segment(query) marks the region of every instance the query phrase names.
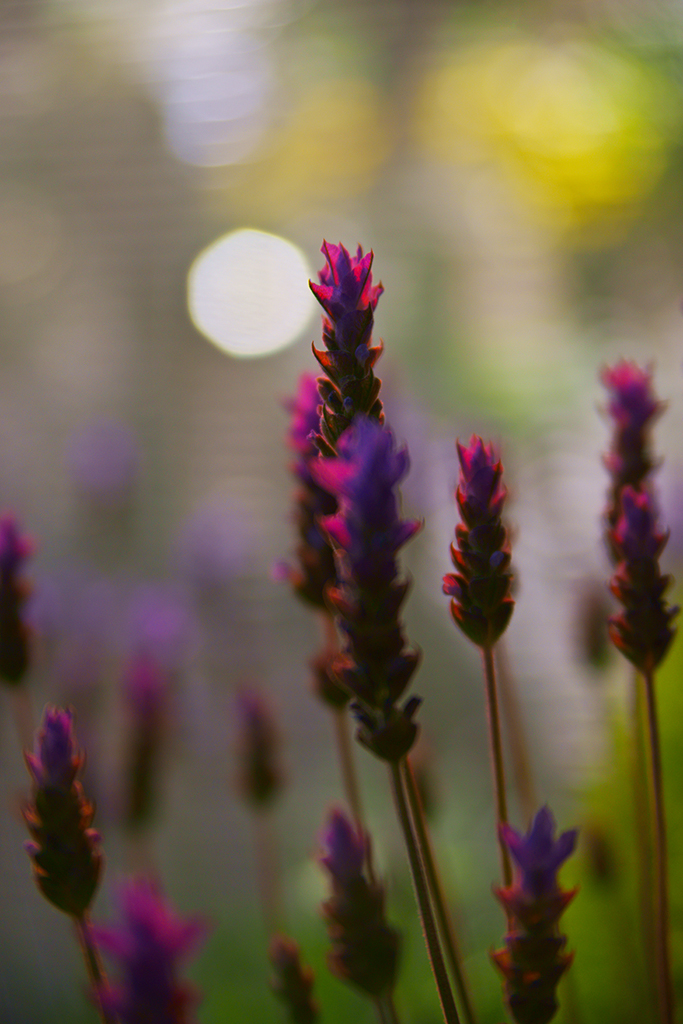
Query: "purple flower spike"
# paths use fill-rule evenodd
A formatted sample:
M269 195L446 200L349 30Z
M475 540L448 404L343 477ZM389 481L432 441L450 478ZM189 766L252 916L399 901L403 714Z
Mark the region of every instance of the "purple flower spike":
M261 809L271 804L282 788L283 778L279 763L279 737L273 710L265 694L252 687L245 687L238 694L235 702L236 720L238 732L238 785L244 800L255 808Z
M364 840L341 810L335 809L331 814L326 828L321 837L321 845L323 852L320 858L320 862L340 884L347 884L361 876L366 852Z
M376 880L370 882L364 877L363 868L367 843L341 811L334 809L321 839L323 850L320 862L330 874L333 895L321 906L332 944L328 959L328 965L332 973L375 998L393 989L398 962L399 937L397 932L387 924L384 914L384 890Z
M361 723L357 738L380 758L392 761L402 758L417 737L417 727L411 719L420 701L412 699L401 709L395 707L418 664L418 653L407 648L398 614L409 585L398 576L397 552L422 526L418 520L401 520L396 486L408 469L407 449L396 450L391 433L367 417L359 417L341 438L338 458L320 458L312 468L316 480L339 501L338 513L321 521L336 552L339 585L327 589L327 601L336 610L344 639L342 653L331 666L341 685L355 698L354 710Z
M456 444L461 469L456 499L463 522L456 526L456 544L451 545L451 557L457 573L444 575L443 592L451 597L451 613L455 622L468 638L481 647L493 645L507 627L515 604L510 594L512 575L509 570L510 554L507 532L501 521L501 514L507 492L502 483L502 465L491 445L486 445L479 436L473 435L468 446Z
M663 409L663 404L655 396L652 384L652 371L643 369L633 362L622 360L613 367L602 370L601 379L610 396L608 411L614 422L614 432L611 449L604 459L611 478L611 484L607 510L608 527L614 528L619 514L621 493L625 485L640 489L655 466L655 461L650 450L649 433L651 424Z
M73 728L73 717L71 711L46 708L43 726L38 735L34 753L26 753L26 762L33 781L32 800L23 808L23 814L33 841L25 845L33 863L35 880L42 893L54 906L75 918L80 918L88 908L98 885L103 859L99 847L99 834L91 828L94 813L92 805L85 799L81 785L76 776L83 763L83 756L77 752Z
M559 932L559 919L576 891L562 891L556 878L559 868L574 850L578 830L568 830L555 839L555 821L548 807L544 806L536 815L528 832L524 835L507 825L500 826L500 833L518 867L517 877L509 887L497 890L496 895L507 914L508 932L505 938L505 947L491 954L493 961L503 975L506 1001L512 1017L517 1024L548 1024L558 1009L556 994L557 984L572 962L572 955L564 952L566 938Z
M118 926L95 928L96 940L105 952L120 964L122 977L119 987L113 989L108 998L108 1009L119 1017L122 1024L142 1024L147 1021L156 1024L191 1024L193 1017L191 1010L197 999L192 987L178 979L178 964L193 953L207 931L206 923L196 920L182 921L165 901L156 886L146 879L133 879L123 886L119 893L122 921Z
M540 898L553 895L558 891L557 872L559 868L574 850L578 834L576 829L562 833L556 841L554 837L555 823L552 813L546 805L537 813L527 834L523 836L507 824L501 825L500 830L502 837L520 870L519 887L530 898Z
M658 560L669 536L657 529L657 514L653 498L648 490L637 491L626 485L621 495L621 511L614 528L608 535L609 545L619 563L611 582L611 590L623 606L623 611L609 620L610 638L618 649L644 673L651 673L662 660L674 636L673 621L679 609L666 605L664 594L671 581L670 577L661 574Z
M322 250L328 264L319 274L320 284L309 283L312 291L324 309L323 328L324 349L319 350L313 345L313 352L327 378L319 378L318 383L322 412L320 424L316 431L316 444L323 455L334 455L338 440L356 415L363 414L383 423L382 403L379 398L380 382L374 375L373 368L382 352L382 346L372 347L373 313L383 289L381 284L373 287L371 271L373 252L363 255L361 246L353 258L342 245L336 246L324 242Z
M21 533L13 516L5 515L0 518L0 678L11 685L17 685L21 683L29 667L29 649L30 633L25 620L23 608L31 590L21 575L23 564L33 550L33 544Z

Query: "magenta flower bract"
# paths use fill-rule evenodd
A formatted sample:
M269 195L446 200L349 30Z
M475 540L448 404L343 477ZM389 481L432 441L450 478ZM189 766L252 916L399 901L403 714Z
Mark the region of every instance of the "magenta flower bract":
M121 970L120 986L113 988L107 998L109 1010L118 1015L122 1024L190 1024L194 1017L191 1011L198 999L192 987L178 978L179 964L194 952L208 930L204 921L180 919L162 896L155 884L143 878L128 881L118 892L122 919L118 925L94 928L96 940L106 954L117 962Z
M380 758L396 760L404 755L417 737L417 727L411 719L420 701L413 697L400 709L395 705L405 690L419 660L417 652L407 648L398 614L409 585L399 577L397 551L422 527L418 520L401 520L396 487L408 468L407 449L396 450L392 434L370 419L360 416L340 439L338 458L321 458L312 468L318 482L334 495L340 505L337 514L321 521L336 552L339 586L328 588L327 599L338 615L343 638L342 652L333 667L338 680L355 699L354 710L361 724L357 738Z
M367 842L338 808L331 813L329 822L321 837L323 850L320 861L329 873L332 886L332 897L321 905L333 946L328 956L328 966L334 975L358 987L369 996L377 997L393 989L398 963L399 935L386 921L384 913L384 889L376 880L368 881L363 872Z
M60 910L79 919L89 907L99 882L103 860L99 845L100 836L91 826L94 814L92 805L85 799L81 785L75 778L83 763L83 757L77 750L73 729L72 712L48 707L45 712L43 726L38 734L34 753L26 753L26 762L33 781L32 799L22 810L33 841L25 845L33 863L35 880L43 895Z
M29 652L30 632L25 621L24 606L31 590L21 574L24 562L32 552L34 546L20 531L15 518L9 514L0 517L0 678L11 685L20 685L29 667Z
M468 446L456 445L461 468L456 498L463 522L456 526L456 544L451 544L451 557L457 572L443 577L443 592L451 597L451 614L456 623L469 639L480 646L493 645L507 627L515 604L510 594L512 575L509 570L510 554L507 532L501 521L501 513L507 492L502 483L502 465L491 445L486 445L479 436L473 435Z
M379 398L380 382L374 375L373 368L382 352L382 346L371 346L375 307L383 289L381 284L373 286L371 271L374 253L363 254L360 246L355 257L351 257L343 245L336 246L324 242L322 250L328 264L319 274L319 284L310 282L311 289L325 311L323 322L323 351L313 346L313 352L327 378L318 378L319 393L322 404L321 419L315 442L323 455L333 455L339 438L357 415L363 414L383 423L382 403Z
M621 493L620 515L608 536L609 544L617 560L617 568L611 582L611 590L623 606L623 611L609 619L609 633L613 643L641 672L650 673L661 662L674 636L673 621L679 608L667 606L663 596L671 582L671 577L660 574L659 557L669 536L657 529L657 513L653 497L648 490L638 491L627 485Z
M500 834L517 865L517 875L511 886L496 890L496 895L507 914L508 926L504 948L493 953L491 958L503 975L506 1001L512 1017L517 1024L548 1024L558 1009L556 994L557 984L572 962L572 955L564 952L566 939L559 931L559 918L575 894L575 890L566 892L560 888L557 878L559 868L574 850L578 830L568 830L555 839L555 821L548 807L544 806L536 815L528 832L521 834L506 824L500 826Z

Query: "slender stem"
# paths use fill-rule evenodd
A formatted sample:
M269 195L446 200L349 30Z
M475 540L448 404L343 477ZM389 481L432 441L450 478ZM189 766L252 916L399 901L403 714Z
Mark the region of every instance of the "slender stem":
M498 667L498 679L501 708L508 738L513 777L523 817L529 825L539 807L535 790L528 745L519 704L515 682L511 671L504 636L496 647Z
M449 912L418 788L410 760L407 756L401 767L416 839L426 876L427 882L445 953L459 997L464 1020L469 1024L475 1024L476 1017L462 967L462 958L451 914Z
M359 832L364 833L364 817L357 774L346 709L333 709L333 714L337 747L344 791L351 815Z
M267 810L254 812L254 843L259 890L266 930L269 936L283 930L283 914L279 872L279 860L273 818L271 813Z
M493 657L493 648L487 644L482 649L486 690L490 748L492 762L498 831L501 824L506 824L508 820L504 764L497 694L495 669ZM498 834L503 880L505 887L512 885L512 870L509 853L505 844Z
M431 906L426 880L412 826L404 789L403 774L398 764L393 763L389 766L393 793L397 813L404 835L423 932L444 1018L447 1024L460 1024L456 1007L445 967Z
M382 996L377 997L375 1004L380 1021L384 1024L400 1024L400 1020L397 1013L393 998L393 994L390 992Z
M660 743L656 709L653 673L649 671L643 674L645 689L647 723L648 731L651 801L653 816L653 839L655 874L654 906L655 918L655 949L660 1017L662 1024L672 1024L675 1016L669 945L669 912L666 828Z
M638 873L638 896L646 965L647 994L651 1003L651 1011L655 1020L659 1003L657 978L655 931L652 894L655 890L654 883L655 868L653 862L651 811L648 805L648 780L650 773L648 759L647 742L645 737L647 722L645 684L639 672L634 669L631 695L633 732L631 744L631 766L636 834L635 839Z
M97 1000L99 1014L102 1024L117 1024L117 1018L106 1006L106 996L110 990L99 952L93 933L89 914L86 910L80 918L74 918L87 972Z

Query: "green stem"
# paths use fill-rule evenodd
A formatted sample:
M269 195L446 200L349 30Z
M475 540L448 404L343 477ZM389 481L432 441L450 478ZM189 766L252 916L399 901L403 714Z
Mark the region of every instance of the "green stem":
M498 684L502 713L508 739L513 779L523 817L526 823L530 824L538 808L538 802L535 790L528 745L519 704L515 683L511 670L503 637L496 647L498 667Z
M403 831L423 932L444 1018L447 1024L460 1024L458 1015L446 970L435 924L425 876L410 818L404 786L403 773L398 763L389 764L393 794L398 817Z
M462 958L452 918L449 912L419 792L410 760L407 756L402 766L406 792L417 843L424 868L431 898L446 957L451 969L451 974L459 996L464 1020L469 1024L475 1024L476 1018L462 967Z
M382 996L377 997L375 1001L378 1017L382 1024L400 1024L400 1022L394 1002L392 993L390 992Z
M99 952L93 933L89 914L86 910L81 917L74 918L87 972L97 1000L99 1014L102 1024L117 1024L117 1017L107 1009L105 997L109 990L108 983Z
M663 791L663 778L653 674L649 671L642 674L645 688L650 785L655 876L654 881L655 947L657 990L661 1024L672 1024L675 1016L669 945L669 911L666 824Z
M482 650L486 690L487 713L489 729L490 752L492 761L497 823L497 832L500 833L500 825L508 823L504 764L495 670L492 645L485 645ZM498 842L500 851L503 881L506 887L510 886L513 880L510 856L506 846L498 833Z
M269 809L254 812L253 818L254 832L254 846L260 898L267 935L274 935L284 930L284 916L280 885L279 857L273 817Z
M655 929L652 894L655 890L652 841L651 813L648 803L648 786L649 770L648 747L645 735L647 722L645 684L639 672L634 669L632 685L632 708L633 733L630 752L636 833L635 838L638 872L638 885L639 905L646 966L647 995L651 1005L652 1019L656 1019L659 1002L656 983L657 971L655 952Z

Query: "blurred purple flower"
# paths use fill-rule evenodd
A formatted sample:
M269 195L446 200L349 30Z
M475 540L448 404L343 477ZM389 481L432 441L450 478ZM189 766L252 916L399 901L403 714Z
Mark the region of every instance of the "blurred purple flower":
M243 687L236 696L235 705L239 761L238 782L241 794L247 802L258 808L269 805L282 787L282 773L278 764L279 738L273 710L264 693L252 687Z
M32 543L21 534L15 519L12 515L5 515L0 518L0 678L12 685L17 685L22 681L29 667L29 649L30 635L24 608L30 589L21 574L24 562L33 549Z
M348 884L362 875L366 852L366 845L363 837L356 830L344 813L338 809L334 809L331 813L327 824L320 838L322 852L319 858L320 862L340 885Z
M23 809L23 814L33 841L26 844L26 849L33 862L35 880L43 895L60 910L79 919L89 907L97 887L103 860L99 847L99 834L91 828L94 813L92 805L85 799L81 785L76 776L83 763L83 755L77 752L73 728L73 712L47 706L42 727L38 733L33 753L25 752L26 762L33 781L32 798Z
M175 587L161 583L146 583L136 586L129 598L124 635L127 649L130 654L148 657L166 671L175 670L183 663L191 641L194 623L191 611L185 596Z
M524 836L506 823L500 826L501 836L519 868L519 879L518 884L522 893L530 899L537 899L556 894L558 888L557 871L574 850L578 834L578 829L566 831L555 840L555 820L546 804L536 815L528 832Z
M648 490L638 491L627 485L621 493L620 514L613 529L608 533L608 543L617 560L617 568L611 582L611 590L623 606L622 611L609 619L609 634L613 643L637 668L646 673L652 672L663 658L674 636L673 620L679 608L667 606L663 596L672 579L661 573L658 560L669 536L657 529L657 513L653 497Z
M95 501L107 504L116 504L129 498L136 482L139 469L139 451L133 435L123 424L113 421L100 420L89 423L74 434L68 446L67 461L75 486L85 495Z
M245 569L256 546L255 535L247 512L236 503L226 499L210 501L198 507L183 525L176 542L177 559L182 576L200 592L219 592L230 586Z
M43 789L69 789L82 762L82 758L76 753L73 732L73 711L47 707L45 711L42 726L37 735L34 752L26 752L26 761L36 786Z
M139 877L121 886L118 896L123 919L117 926L95 928L96 940L103 950L119 964L121 971L121 985L112 989L108 998L109 1010L118 1015L122 1024L189 1024L193 1017L191 1010L197 999L192 987L178 978L178 964L191 955L206 935L207 925L198 919L182 921L165 900L154 883Z

